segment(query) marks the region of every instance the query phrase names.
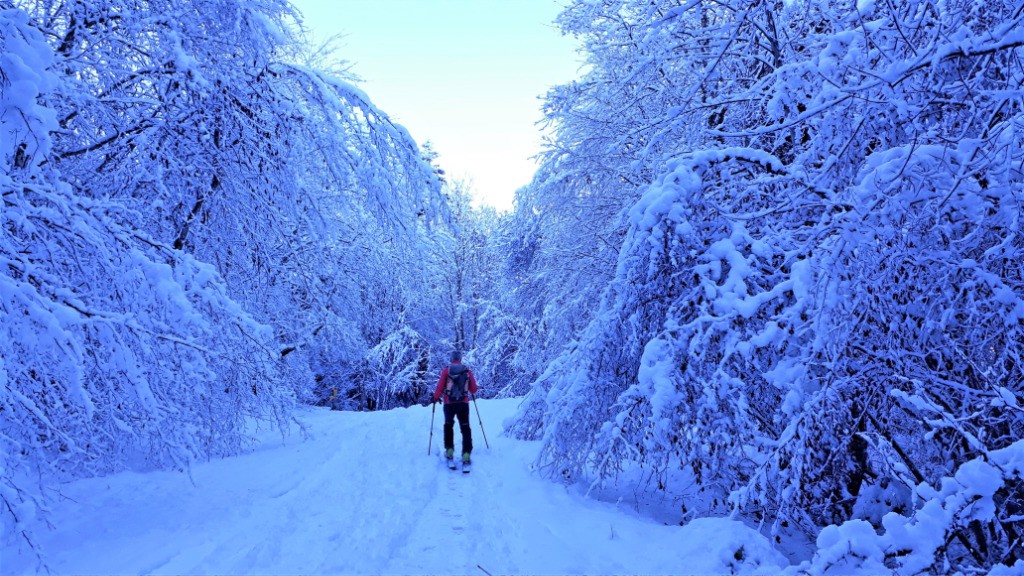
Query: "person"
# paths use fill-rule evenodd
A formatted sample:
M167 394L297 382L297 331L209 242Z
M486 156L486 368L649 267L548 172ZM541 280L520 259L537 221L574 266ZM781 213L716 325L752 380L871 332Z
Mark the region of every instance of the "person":
M470 394L476 394L478 386L472 371L462 363L462 353L454 350L450 356L451 364L442 369L433 397L433 403L443 399L444 403L443 409L444 417L443 438L446 458L450 467L454 468L454 420L458 418L462 444L462 463L467 469L470 464L473 447L470 420Z

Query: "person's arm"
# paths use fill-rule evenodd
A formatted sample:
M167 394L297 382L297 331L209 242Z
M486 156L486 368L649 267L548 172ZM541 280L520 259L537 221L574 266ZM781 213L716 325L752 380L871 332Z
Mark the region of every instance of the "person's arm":
M435 401L440 400L445 386L448 374L448 367L443 368L438 382L436 386L433 398Z
M469 389L472 394L476 394L478 390L478 386L472 371L468 370L469 385Z

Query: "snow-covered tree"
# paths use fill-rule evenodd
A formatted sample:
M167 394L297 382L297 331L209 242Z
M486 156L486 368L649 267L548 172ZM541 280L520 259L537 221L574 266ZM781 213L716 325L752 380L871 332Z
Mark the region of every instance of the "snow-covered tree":
M230 295L217 270L136 227L132 213L96 190L83 190L62 173L60 134L61 103L69 88L59 57L35 19L21 9L0 10L0 185L3 201L0 253L5 263L0 275L0 328L3 332L0 348L0 455L4 471L0 484L0 514L6 537L32 538L25 530L48 496L47 487L63 479L121 469L187 465L189 461L236 452L246 441L243 424L253 418L277 424L286 417L292 401L290 393L272 384L278 376L272 332L249 315Z
M317 387L351 383L356 369L382 353L391 335L409 327L433 337L416 303L428 276L416 263L433 221L445 213L438 175L409 136L349 82L297 63L292 7L282 1L53 1L0 3L0 183L4 200L1 254L7 265L0 274L3 297L0 450L4 466L1 513L7 537L19 531L54 481L127 468L185 466L192 460L237 452L246 443L253 419L277 425L286 420L295 396L314 402Z
M338 268L358 268L363 255L343 248L367 227L383 233L374 243L382 244L395 231L415 229L439 209L436 179L409 136L349 83L292 62L291 7L278 0L257 3L222 0L183 2L169 0L161 3L54 3L37 5L38 17L58 40L64 68L76 78L62 113L61 168L82 188L115 197L137 213L136 221L151 234L218 266L236 298L275 327L283 353L338 333L329 324L354 324L359 321L336 311L359 308L338 293L354 287L338 282Z
M643 465L660 481L682 468L712 503L728 499L736 511L769 518L776 533L795 525L814 533L822 526L881 512L869 502L889 501L889 512L908 514L921 506L909 496L922 483L936 484L962 466L1006 448L1021 432L1022 377L1019 348L1024 308L1019 222L1022 211L1019 65L1021 10L1019 2L874 3L804 2L632 2L572 3L560 17L565 30L583 37L592 68L580 83L554 91L552 121L562 124L546 168L565 167L569 187L586 186L589 166L615 167L626 175L618 184L607 178L600 189L627 199L616 267L591 322L539 378L515 431L545 439L540 463L554 475L610 477L625 466ZM1011 560L1020 543L1019 474L1010 466L993 492L994 514L945 524L943 547L928 551L926 566L987 566ZM592 222L614 231L616 219L598 215ZM576 244L544 236L550 251ZM637 136L643 152L623 161L633 148ZM536 187L541 203L553 192ZM926 498L952 498L945 489Z

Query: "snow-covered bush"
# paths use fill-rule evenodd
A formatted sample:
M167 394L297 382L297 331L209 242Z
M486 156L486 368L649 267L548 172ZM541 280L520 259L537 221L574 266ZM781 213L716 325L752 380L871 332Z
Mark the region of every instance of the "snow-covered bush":
M789 574L834 574L854 572L911 574L930 573L951 573L975 564L993 568L992 574L1000 573L999 565L1022 567L1024 562L1019 553L1024 522L1024 492L1021 487L1024 476L1024 441L1018 441L1006 448L992 452L985 458L976 458L963 463L952 476L943 477L935 487L925 482L914 488L913 510L906 514L891 512L882 517L879 530L864 520L853 520L824 528L817 538L817 550L813 559L788 569Z
M361 376L358 388L363 407L372 410L385 410L397 407L410 405L427 399L433 392L431 377L429 360L431 355L427 342L417 333L406 326L394 333L389 335L369 352L367 364Z

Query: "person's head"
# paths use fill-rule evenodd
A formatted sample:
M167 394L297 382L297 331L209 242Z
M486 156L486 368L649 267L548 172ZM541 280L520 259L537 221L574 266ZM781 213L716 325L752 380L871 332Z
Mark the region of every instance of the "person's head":
M461 351L455 350L451 352L450 359L453 362L460 362L462 359L462 355Z

